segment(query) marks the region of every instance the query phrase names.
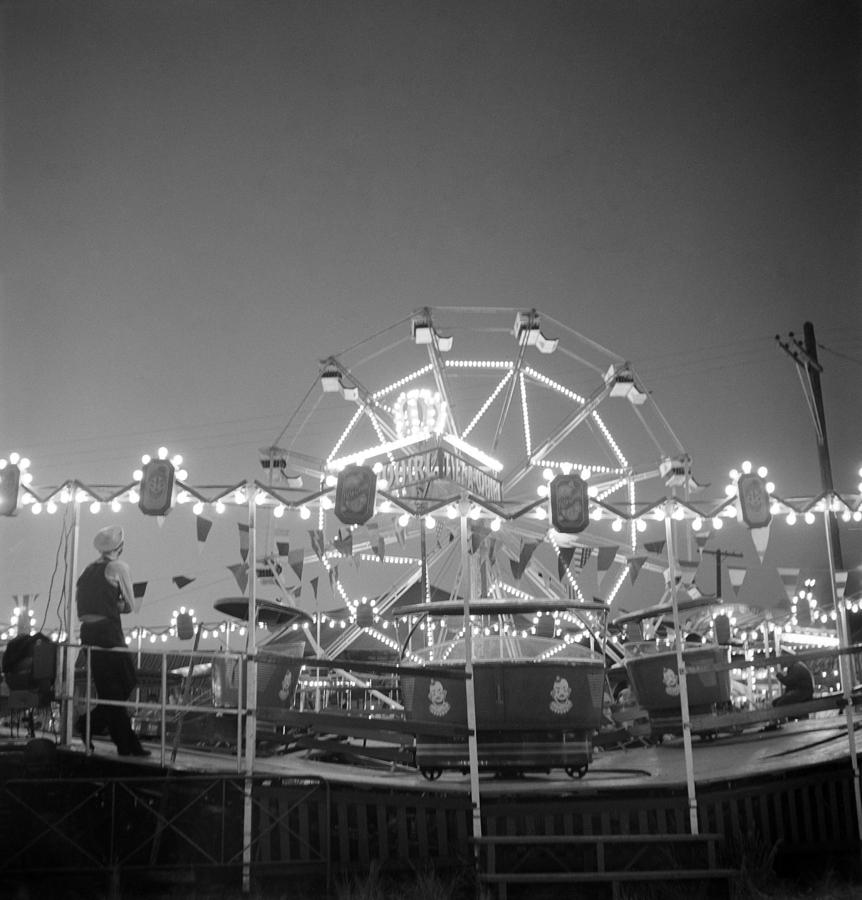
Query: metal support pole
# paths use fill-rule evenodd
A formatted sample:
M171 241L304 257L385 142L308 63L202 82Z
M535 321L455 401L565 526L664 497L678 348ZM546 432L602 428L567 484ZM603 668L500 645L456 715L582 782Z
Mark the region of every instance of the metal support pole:
M67 631L66 638L66 649L64 673L63 706L61 713L61 722L63 742L67 746L71 743L73 722L75 679L75 660L71 648L73 642L73 621L75 613L75 590L77 578L77 564L80 518L80 503L73 497L70 501L73 511L73 522L71 532L71 564L67 574L65 619ZM89 667L86 674L89 678Z
M252 795L256 740L257 678L256 642L257 623L256 596L256 510L253 482L248 485L248 522L249 532L248 565L249 569L248 580L249 597L248 608L248 630L246 646L245 704L240 693L240 708L245 707L245 776L244 787L242 891L247 894L250 890L253 810Z
M463 590L464 612L465 672L466 677L465 686L466 708L468 735L468 748L472 815L473 837L480 838L482 834L478 757L473 661L472 656L472 622L470 614L470 604L474 597L474 580L470 571L468 523L469 500L462 494L460 505L460 539L462 586L464 580L463 576L467 576L467 586ZM474 846L475 855L479 853L478 844Z
M665 519L666 543L668 554L670 590L675 634L676 658L679 677L680 700L685 760L686 766L686 777L691 833L695 835L699 834L698 816L693 765L690 716L684 655L683 654L683 636L681 630L677 597L676 572L676 565L671 512L671 504L667 504Z
M854 710L852 694L853 679L851 661L846 652L841 652L839 656L839 669L841 673L842 689L845 701L845 715L847 723L848 741L853 780L857 828L857 836L860 842L860 851L862 851L862 786L860 786L860 772L855 737ZM832 593L839 639L839 648L844 651L849 646L846 608L839 601L836 580L836 571L833 553L831 529L827 514L824 518L827 548L829 559L830 585Z

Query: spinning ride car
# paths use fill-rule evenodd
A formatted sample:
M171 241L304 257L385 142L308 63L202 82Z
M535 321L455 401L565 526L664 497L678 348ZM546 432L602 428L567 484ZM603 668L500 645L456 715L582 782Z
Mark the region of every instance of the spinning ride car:
M471 640L479 770L509 774L562 768L571 776L583 777L592 759L592 736L601 725L605 679L603 654L576 643L498 628L497 633L474 635ZM457 630L454 638L411 652L412 663L401 664L401 688L407 721L428 725L465 725L467 720L465 680L466 642ZM578 614L589 614L604 627L606 606L555 599L526 601L477 600L470 603L470 617L508 621L523 615L564 610ZM469 770L467 739L419 734L416 743L416 763L423 775L433 781L444 769ZM463 615L462 601L444 601L399 608L398 616L444 616L449 620Z
M624 665L628 680L640 707L648 713L654 729L657 724L673 729L681 724L680 682L676 648L672 643L661 642L654 636L659 627L672 612L668 605L662 604L619 617L612 623L614 627L652 622L651 640L630 640L624 646L626 653ZM717 644L692 643L685 646L682 655L685 668L689 710L693 714L711 713L726 707L731 699L731 684L728 647ZM679 602L678 609L681 616L691 613L700 613L714 605L714 601L699 599Z

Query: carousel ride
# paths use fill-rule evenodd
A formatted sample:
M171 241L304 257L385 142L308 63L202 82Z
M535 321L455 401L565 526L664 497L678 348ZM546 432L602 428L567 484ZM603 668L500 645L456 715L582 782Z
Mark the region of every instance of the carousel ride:
M724 641L716 632L729 606L697 591L690 561L704 550L697 533L703 522L742 518L754 537L771 514L814 516L826 500L782 501L757 474L745 469L722 501L700 500L689 457L629 362L538 311L427 308L321 363L312 386L272 446L260 450L264 479L220 488L194 488L167 458L150 461L132 484L100 491L76 482L45 491L26 488L33 513L72 498L76 515L81 505L135 503L148 515L163 515L184 498L199 510L234 506L248 517L245 533L253 536L247 591L214 601L215 612L238 623L246 645L226 653L198 653L199 626L189 661L173 747L192 706L212 707L229 727L219 736L253 748L262 735L281 751L330 752L334 734L343 758L398 760L435 779L445 770L505 773L557 769L582 777L590 764L595 736L615 729L616 684L622 672L641 713L659 730L676 730L687 715L709 716L736 706L739 676L731 670L739 632L762 636L760 654L779 650L774 634L795 612L785 597L768 596L763 609L739 611L736 633ZM698 634L700 646L683 647L683 633ZM397 749L375 753L371 745L395 741Z

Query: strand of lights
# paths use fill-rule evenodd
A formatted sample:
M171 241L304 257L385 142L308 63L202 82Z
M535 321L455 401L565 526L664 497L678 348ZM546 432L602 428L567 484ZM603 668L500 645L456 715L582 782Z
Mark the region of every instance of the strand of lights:
M336 442L326 461L328 465L331 460L340 449L362 414L363 407L359 406L354 412L347 425Z
M495 586L502 591L523 600L529 600L533 599L531 595L516 587L505 582L498 582Z
M446 434L442 436L445 441L464 453L471 456L481 464L495 472L499 472L503 467L502 463L456 435L450 434Z
M617 444L610 431L604 423L597 411L593 411L592 416L593 420L595 421L621 466L627 467L630 465L618 444Z
M586 404L586 399L572 390L547 376L530 367L526 367L524 371L527 375L550 389L554 390L581 405Z
M519 375L521 403L526 455L529 458L532 454L532 442L530 424L529 411L526 392L526 381L523 371Z
M433 366L429 363L422 367L372 394L372 399L376 401L401 388L432 370Z
M375 553L364 553L354 554L362 561L398 565L416 566L420 563L420 559L404 556L392 556L385 553L382 558Z
M462 437L466 438L470 433L499 394L513 374L514 370L510 368L495 388L491 394L485 401L469 424L462 432Z
M630 564L626 564L623 569L608 595L605 602L610 607L618 592L621 588L630 570Z
M616 467L611 467L590 463L590 464L567 461L557 461L545 459L532 459L531 464L538 466L542 466L553 469L560 469L565 474L574 469L580 471L589 470L592 475L617 475L624 476L628 473L627 469ZM627 479L620 479L620 485Z
M374 411L364 406L363 410L370 421L380 443L385 443L386 436L381 425L379 418ZM390 460L391 458L391 452L390 454Z
M444 364L448 368L471 368L494 369L510 369L512 365L511 361L507 360L446 360Z

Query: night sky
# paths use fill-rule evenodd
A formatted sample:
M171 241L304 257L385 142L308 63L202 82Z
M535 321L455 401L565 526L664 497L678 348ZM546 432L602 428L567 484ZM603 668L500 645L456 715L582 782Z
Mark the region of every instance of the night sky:
M318 374L319 361L427 306L536 308L630 360L693 459L695 476L720 496L729 469L747 458L767 465L785 496L819 494L820 476L813 428L794 364L773 339L814 323L837 490L856 496L862 467L860 253L859 5L781 0L690 2L252 2L54 2L9 0L0 7L2 119L0 171L0 456L16 450L30 457L36 484L128 482L142 454L164 444L185 456L193 481L228 484L259 475L258 451L279 436ZM60 524L28 514L0 522L0 573L6 594L50 591ZM194 543L173 557L147 549L144 533L128 550L137 577L163 581L180 570L221 565L215 548L205 562ZM862 563L859 526L843 535L850 563ZM98 521L82 524L85 560Z

